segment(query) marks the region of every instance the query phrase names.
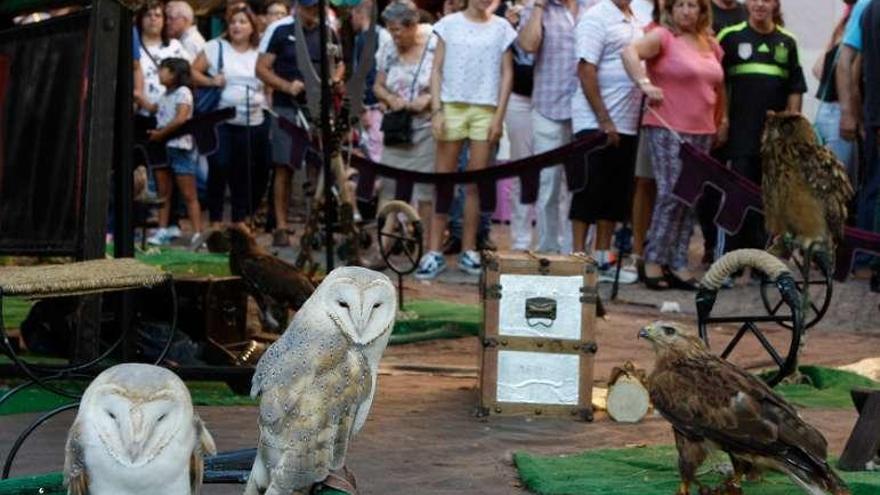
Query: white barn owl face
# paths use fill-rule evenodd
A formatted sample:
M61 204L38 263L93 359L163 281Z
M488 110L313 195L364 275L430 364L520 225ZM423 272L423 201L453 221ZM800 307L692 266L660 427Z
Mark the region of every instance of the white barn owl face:
M123 386L117 383L92 384L98 386L90 387L83 399L80 416L96 435L107 454L125 467L136 467L145 465L162 453L181 431L188 431L193 417L192 405L185 386L176 379L159 387L135 377Z
M319 287L316 295L321 298L323 308L339 330L356 345L368 345L391 330L396 314L396 297L394 288L387 277L375 278L375 272L360 268L349 267L332 272Z

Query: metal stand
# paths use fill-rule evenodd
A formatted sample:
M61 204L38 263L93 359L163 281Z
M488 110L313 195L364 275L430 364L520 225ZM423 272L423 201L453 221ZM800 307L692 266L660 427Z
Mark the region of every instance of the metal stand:
M417 213L409 204L401 201L391 201L382 207L377 216L377 240L380 253L387 266L397 274L398 296L398 310L404 310L404 291L403 276L411 273L416 270L419 261L423 253L423 227ZM385 231L386 223L390 215L393 219L394 224L389 231ZM400 260L398 255L403 255L406 260Z

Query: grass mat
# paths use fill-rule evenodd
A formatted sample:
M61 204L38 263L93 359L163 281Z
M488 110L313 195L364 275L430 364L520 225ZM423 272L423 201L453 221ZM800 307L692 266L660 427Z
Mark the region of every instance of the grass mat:
M780 384L775 387L776 391L796 406L806 408L853 408L850 391L854 388L871 388L880 389L880 383L852 372L830 368L815 366L800 366L799 370L812 384Z
M595 450L573 455L559 456L542 456L518 453L513 457L521 479L527 488L534 493L541 495L668 495L676 492L680 480L677 469L677 451L671 446ZM744 482L743 491L751 495L789 495L802 492L782 474L768 473L762 482ZM851 489L853 495L875 495L880 492L880 472L859 472L855 473L840 473ZM729 460L717 454L707 460L700 472L700 481L710 486L718 485L724 478L712 467ZM697 493L695 486L691 493Z
M465 336L478 335L482 322L482 310L479 305L455 303L437 300L413 300L405 303L404 312L418 315L411 319L400 319L396 322L389 344L401 344L443 338L455 338Z
M73 399L57 395L37 387L33 386L18 393L10 400L0 406L0 415L39 412L47 411L71 402ZM198 406L225 406L256 405L258 401L252 400L249 396L237 395L223 382L187 382L194 404ZM63 390L78 393L82 393L85 383L69 382L56 382ZM0 396L9 389L0 386Z
M168 248L163 248L159 252L137 253L135 258L148 264L160 267L165 270L172 273L175 277L188 276L230 276L228 256L224 254L193 252L187 250Z
M14 478L0 481L0 495L67 495L67 492L62 485L62 473L51 473L43 475ZM343 492L330 489L324 489L318 492L320 495L343 495Z

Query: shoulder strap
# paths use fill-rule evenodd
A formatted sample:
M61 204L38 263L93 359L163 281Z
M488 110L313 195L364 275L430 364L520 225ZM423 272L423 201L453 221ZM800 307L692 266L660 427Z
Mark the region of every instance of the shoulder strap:
M217 69L218 73L222 73L223 67L223 43L222 39L218 41L218 58Z
M427 37L425 42L425 46L421 55L419 63L414 74L413 80L411 84L410 93L410 102L413 100L414 90L419 77L421 68L430 44L432 34Z
M139 37L140 44L144 51L147 55L154 65L157 71L159 70L159 63L147 48L143 41L143 37Z

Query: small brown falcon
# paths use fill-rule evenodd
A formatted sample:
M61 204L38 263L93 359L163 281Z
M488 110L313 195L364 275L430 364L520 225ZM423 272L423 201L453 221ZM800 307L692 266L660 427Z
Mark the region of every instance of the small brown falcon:
M699 338L675 323L656 322L640 330L639 336L652 342L656 355L655 367L649 378L649 393L655 408L672 424L679 456L681 483L677 495L687 495L691 484L698 484L702 493L713 493L700 485L695 473L712 449L720 449L730 456L735 473L719 491L724 494L741 494L740 481L744 475L764 468L783 472L808 494L815 495L825 494L842 495L850 493L844 482L836 475L827 462L827 442L820 432L802 420L794 408L757 377L710 353Z
M315 290L314 284L291 264L269 253L258 245L253 237L243 227L233 226L226 230L230 243L229 265L231 273L241 277L249 294L254 298L259 307L263 324L276 331L286 322L288 309L298 311ZM285 321L279 323L279 318Z
M848 204L854 193L844 166L828 148L819 144L810 122L801 113L779 112L768 112L762 142L762 190L766 228L771 235L779 236L780 241L792 241L805 252L815 249L827 256L826 260L830 262L834 247L843 237L843 231L848 212ZM777 243L773 254L783 254L791 249L782 249Z

